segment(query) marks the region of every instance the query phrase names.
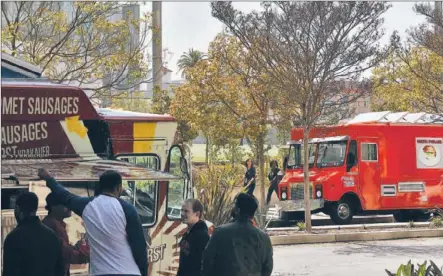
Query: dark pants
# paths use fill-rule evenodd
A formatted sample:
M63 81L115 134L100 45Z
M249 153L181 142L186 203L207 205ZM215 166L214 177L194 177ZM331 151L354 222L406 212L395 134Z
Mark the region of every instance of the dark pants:
M269 187L267 195L266 204L270 204L269 203L271 199L272 194L275 190L275 192L278 198L278 184L276 183L271 183L270 187Z
M255 186L255 184L252 184L247 188L246 193L252 196L255 189L256 184Z

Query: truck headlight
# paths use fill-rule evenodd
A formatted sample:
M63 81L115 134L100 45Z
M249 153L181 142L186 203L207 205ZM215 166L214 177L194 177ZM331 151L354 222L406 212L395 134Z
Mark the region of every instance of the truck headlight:
M287 193L286 192L282 192L281 196L284 201L287 197Z
M322 198L323 195L322 190L322 184L316 184L315 187L315 191L316 199L318 199Z

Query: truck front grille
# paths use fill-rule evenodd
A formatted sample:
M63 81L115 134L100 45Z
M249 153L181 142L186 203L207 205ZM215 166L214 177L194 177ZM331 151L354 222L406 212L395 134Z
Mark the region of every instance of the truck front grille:
M290 199L293 200L303 200L304 198L304 183L291 183L290 186ZM313 198L313 185L314 184L310 183L309 188L310 198Z

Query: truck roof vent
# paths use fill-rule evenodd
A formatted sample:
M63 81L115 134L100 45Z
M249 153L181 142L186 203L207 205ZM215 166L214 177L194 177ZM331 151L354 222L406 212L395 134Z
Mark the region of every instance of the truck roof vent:
M347 121L346 124L371 123L392 123L415 124L443 124L443 114L433 114L422 112L418 113L400 112L396 112L384 111L382 112L376 112L362 113Z

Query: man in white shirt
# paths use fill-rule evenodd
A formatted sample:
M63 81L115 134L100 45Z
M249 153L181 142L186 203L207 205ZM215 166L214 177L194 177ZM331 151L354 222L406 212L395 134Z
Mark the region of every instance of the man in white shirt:
M40 178L46 181L47 185L51 190L65 206L81 217L84 221L90 248L90 276L147 276L148 271L147 250L146 243L141 222L136 210L134 206L119 198L122 190L122 179L119 173L114 171L106 171L100 177L100 193L95 197L81 197L73 194L65 189L44 169L40 169L38 174Z

